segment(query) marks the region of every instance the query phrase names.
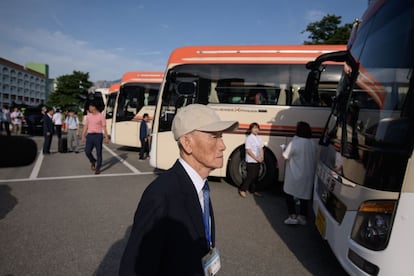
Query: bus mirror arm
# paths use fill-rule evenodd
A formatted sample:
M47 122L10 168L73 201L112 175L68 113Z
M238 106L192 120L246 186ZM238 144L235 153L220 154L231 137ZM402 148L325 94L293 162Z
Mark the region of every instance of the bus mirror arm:
M336 52L332 52L320 55L313 61L311 61L306 64L306 68L311 70L319 67L322 63L327 61L340 62L347 62L351 54L347 51L338 51Z
M358 73L358 64L348 51L338 51L334 52L323 54L318 57L313 61L311 61L306 64L306 68L310 70L306 82L305 91L305 95L304 97L308 104L314 104L319 102L319 93L318 91L320 80L321 75L325 68L322 66L323 62L329 61L336 62L345 62L347 65L346 69L350 72L346 72L347 74L351 73L351 78L355 77L352 75Z
M305 91L314 97L318 93L318 89L320 77L322 71L321 67L322 63L327 61L340 62L345 62L347 65L348 71L345 73L349 83L355 83L358 73L359 65L352 56L349 51L340 51L336 52L333 52L321 55L313 61L307 63L306 68L311 70L306 83L306 87L310 91ZM339 91L340 94L335 97L330 114L319 142L322 145L328 145L331 139L336 136L336 132L339 122L344 123L346 109L345 108L350 97L350 93L352 89L352 84L344 91ZM334 113L338 114L339 120L337 120L333 129L328 130L328 125L331 118ZM346 149L343 148L346 144L346 132L342 131L344 137L342 137L342 147L346 155Z
M356 61L352 56L349 51L345 50L347 51L340 51L323 54L318 57L313 61L311 61L306 64L306 68L312 71L315 70L319 70L320 67L322 63L327 61L336 62L344 62L349 66L351 70L351 74L356 74L358 71L359 65Z

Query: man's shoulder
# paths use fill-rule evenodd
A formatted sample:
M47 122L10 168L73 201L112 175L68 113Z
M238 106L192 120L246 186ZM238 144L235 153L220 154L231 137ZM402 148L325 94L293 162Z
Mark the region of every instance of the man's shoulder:
M161 173L154 181L155 182L163 183L164 182L174 183L181 179L183 176L182 172L184 172L184 170L178 166L181 166L178 164L174 164L174 166L167 170Z
M184 182L186 181L186 174L184 169L181 164L177 161L172 167L159 175L149 186L153 186L153 189L172 190L176 190L178 186L179 186Z

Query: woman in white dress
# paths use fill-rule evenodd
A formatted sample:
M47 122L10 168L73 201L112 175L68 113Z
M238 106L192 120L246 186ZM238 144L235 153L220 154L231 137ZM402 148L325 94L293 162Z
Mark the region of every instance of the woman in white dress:
M316 167L317 153L317 145L315 141L311 139L312 135L311 129L308 123L304 122L297 122L296 134L283 152L283 156L286 160L285 179L283 189L286 194L286 199L289 217L285 220L285 224L297 224L306 225L306 218L308 210L308 201L312 198L314 175ZM296 203L298 199L300 203L298 214L297 212Z

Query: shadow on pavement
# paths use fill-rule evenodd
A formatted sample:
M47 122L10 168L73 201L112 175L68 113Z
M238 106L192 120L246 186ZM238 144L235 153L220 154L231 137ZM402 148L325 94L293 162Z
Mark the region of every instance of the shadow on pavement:
M15 197L10 193L12 189L7 185L0 185L0 220L5 218L8 213L13 210L13 208L17 205L18 201L16 197Z
M105 159L102 164L101 171L107 170L113 166L119 163L120 162L118 158L116 157L112 157L109 159ZM123 153L125 154L121 154L118 156L124 160L127 160L128 156L128 154Z
M137 147L124 146L120 146L119 145L118 150L125 151L139 152L140 149Z
M284 224L284 219L288 217L287 208L285 201L285 195L283 191L278 191L268 191L264 193L264 197L259 198L255 197L255 202L262 210L274 230L286 244L290 250L302 264L312 275L330 275L344 276L348 275L341 267L335 256L332 252L327 242L321 238L314 223L314 218L310 203L308 210L310 215L307 219L308 221L307 226L295 225L288 225Z
M104 257L101 263L93 275L100 276L115 275L119 275L119 267L122 255L127 244L130 233L132 226L129 226L125 232L124 237L113 244Z

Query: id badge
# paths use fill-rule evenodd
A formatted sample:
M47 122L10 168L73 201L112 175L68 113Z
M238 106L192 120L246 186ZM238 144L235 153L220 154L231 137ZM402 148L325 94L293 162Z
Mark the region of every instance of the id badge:
M219 251L215 248L212 248L202 259L202 266L204 271L204 275L207 276L212 276L216 274L220 269L221 267Z

